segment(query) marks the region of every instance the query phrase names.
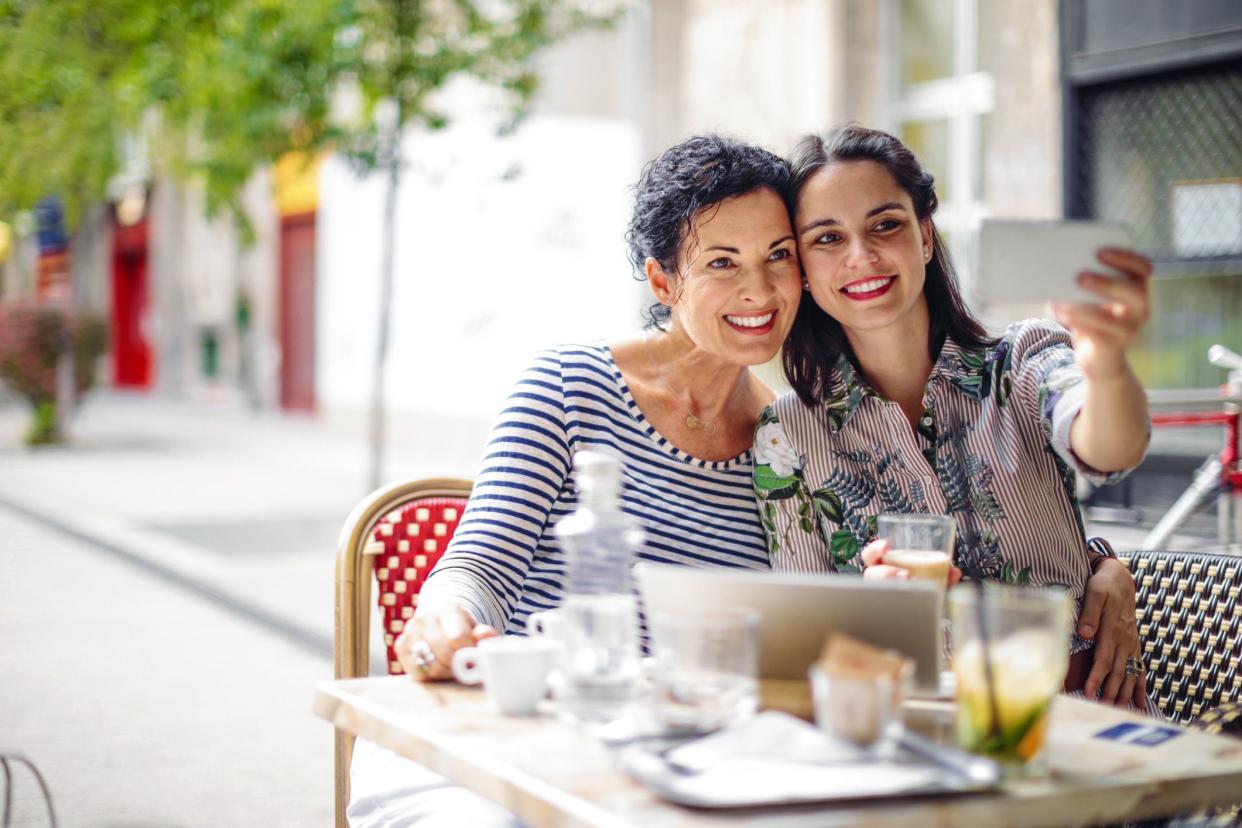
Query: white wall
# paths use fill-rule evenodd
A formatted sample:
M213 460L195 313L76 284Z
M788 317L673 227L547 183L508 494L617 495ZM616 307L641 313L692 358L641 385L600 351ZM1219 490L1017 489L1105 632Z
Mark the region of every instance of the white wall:
M714 131L751 141L783 154L805 133L821 130L841 114L845 92L842 0L661 0L655 8L652 37L654 120L652 127L655 153L691 134Z
M625 256L623 237L630 210L629 188L641 168L638 130L628 119L535 115L510 137L496 137L494 116L481 107L438 134L410 133L402 146L408 165L399 194L391 350L385 385L396 441L404 430L452 428L441 440L468 447L481 445L486 428L520 370L538 349L558 343L614 336L639 326L639 296ZM365 410L371 389L377 326L384 178L378 173L361 180L341 158L332 158L321 170L317 244L318 274L317 393L322 410L329 415L357 415Z

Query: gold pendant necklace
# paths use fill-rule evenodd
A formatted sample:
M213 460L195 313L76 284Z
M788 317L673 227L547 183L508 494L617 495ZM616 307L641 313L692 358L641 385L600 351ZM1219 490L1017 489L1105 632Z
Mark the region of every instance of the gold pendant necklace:
M688 412L684 418L684 422L687 428L692 431L701 431L705 434L710 436L715 434L716 430L716 426L714 422L705 420L699 417L692 412ZM647 356L648 361L652 369L658 371L655 361L651 353L650 343L651 337L646 335L643 340L643 349Z
M716 428L714 423L709 421L703 420L692 413L686 415L685 422L686 426L693 431L702 430L705 434L714 435Z

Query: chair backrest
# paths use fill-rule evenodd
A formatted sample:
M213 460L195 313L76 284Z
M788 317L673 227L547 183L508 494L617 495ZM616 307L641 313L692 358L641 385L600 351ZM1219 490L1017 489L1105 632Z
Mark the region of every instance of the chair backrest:
M1118 552L1136 580L1137 596L1136 611L1148 680L1148 692L1166 716L1179 723L1189 722L1204 711L1242 698L1242 557L1223 554L1150 551Z
M428 573L445 551L463 512L473 484L461 479L428 479L399 483L379 489L361 502L346 520L339 540L335 575L334 674L337 679L363 677L369 674L371 603L372 578L378 583L377 597L387 655L388 673L402 672L393 650L396 638L416 609L418 594ZM336 827L347 828L345 810L349 800L349 770L354 738L338 730L335 737L336 805Z
M371 540L364 548L364 554L373 559L373 568L379 590L378 601L387 656L388 673L404 674L394 650L395 640L417 607L418 594L428 574L443 554L455 531L466 503L465 497L427 497L417 499L394 510L384 517L375 528Z

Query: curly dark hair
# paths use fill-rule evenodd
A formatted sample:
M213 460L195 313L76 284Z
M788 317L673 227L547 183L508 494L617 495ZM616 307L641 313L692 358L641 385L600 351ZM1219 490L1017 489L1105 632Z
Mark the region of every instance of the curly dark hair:
M678 256L684 242L693 231L692 219L702 211L727 199L768 188L788 204L791 175L788 162L760 147L717 135L709 134L692 137L670 148L646 165L635 187L635 206L626 236L630 261L637 271L636 279L645 280L645 261L652 257L668 274L678 273ZM662 327L669 317L670 307L656 302L646 309L648 327Z
M851 161L871 161L882 165L910 197L918 220L930 219L939 205L932 175L923 168L915 155L898 138L888 133L851 123L820 135L806 135L795 148L791 162L792 179L787 198L791 215L796 215L797 198L809 179L820 169L833 164ZM804 404L812 407L826 399L831 370L841 353L856 361L840 324L813 301L802 301L783 349L784 374ZM928 352L934 363L947 336L963 347L986 347L996 342L967 306L961 294L954 269L941 236L932 221L932 259L927 263L924 290L930 314Z

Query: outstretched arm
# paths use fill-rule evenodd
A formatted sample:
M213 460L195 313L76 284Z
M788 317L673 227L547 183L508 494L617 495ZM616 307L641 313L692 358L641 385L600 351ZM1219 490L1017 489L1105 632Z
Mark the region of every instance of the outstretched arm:
M1058 304L1053 307L1058 320L1069 329L1074 341L1075 357L1084 377L1084 402L1070 430L1070 446L1083 462L1101 471L1115 471L1133 467L1141 461L1147 444L1148 412L1145 392L1126 356L1150 317L1149 281L1152 270L1151 261L1133 251L1108 248L1100 251L1098 257L1101 263L1120 272L1120 277L1091 271L1080 275L1080 284L1105 300L1100 304Z

